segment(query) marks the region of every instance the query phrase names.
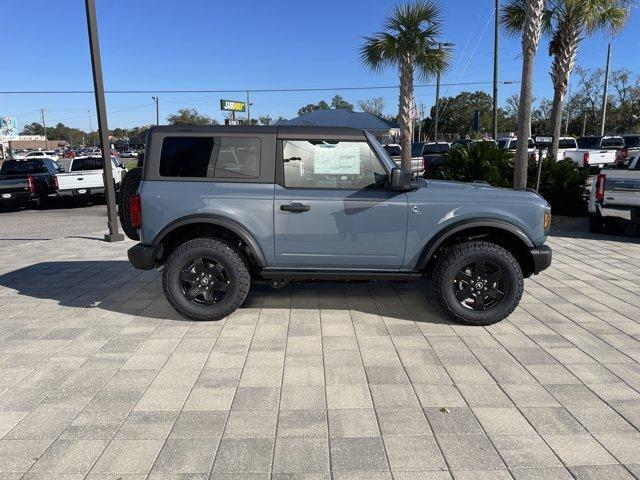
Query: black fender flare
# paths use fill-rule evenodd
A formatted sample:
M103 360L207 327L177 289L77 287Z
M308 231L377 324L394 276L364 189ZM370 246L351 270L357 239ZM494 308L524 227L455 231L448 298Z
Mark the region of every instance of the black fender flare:
M158 248L166 236L178 228L191 224L206 224L223 227L231 231L240 237L249 249L259 267L266 267L267 263L260 246L248 230L243 226L237 222L226 217L218 215L199 214L195 214L179 218L170 223L166 226L157 234L152 243L154 247Z
M499 229L514 235L522 241L527 248L531 249L535 246L532 240L518 227L506 221L488 218L478 218L457 221L451 224L441 230L428 241L424 247L417 263L417 269L421 270L425 268L430 259L440 245L452 236L459 232L470 228L481 227L490 227Z

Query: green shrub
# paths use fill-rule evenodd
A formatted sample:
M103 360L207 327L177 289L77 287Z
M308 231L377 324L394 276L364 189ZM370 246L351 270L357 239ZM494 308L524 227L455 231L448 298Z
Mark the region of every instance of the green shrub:
M477 181L487 181L491 186L504 187L512 187L513 167L513 159L509 152L498 148L487 142L477 142L467 146L457 146L449 150L445 155L441 169L435 174L435 178L449 180L466 182Z
M552 213L556 215L579 216L586 214L586 181L588 177L587 173L579 170L576 164L570 160L557 161L551 156L543 160L540 181L539 194L548 201L552 208ZM536 187L537 171L537 163L530 160L528 168L528 185L531 189Z
M434 176L438 179L469 182L476 180L485 181L495 187L512 187L513 183L514 165L513 155L486 142L479 142L469 146L458 146L451 149L445 156L442 167ZM579 170L571 160L556 161L552 156L543 160L539 192L541 196L547 200L552 207L552 212L557 215L578 216L586 214L586 205L585 198L587 174ZM535 188L537 175L537 162L530 160L528 167L528 188Z

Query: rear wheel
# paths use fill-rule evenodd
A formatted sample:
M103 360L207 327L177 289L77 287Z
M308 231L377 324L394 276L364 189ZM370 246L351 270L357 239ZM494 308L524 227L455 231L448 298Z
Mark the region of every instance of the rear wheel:
M131 196L137 194L142 177L142 168L135 168L126 173L120 184L119 193L117 198L119 219L123 230L127 237L133 240L138 240L140 239L138 230L132 227L129 204Z
M433 275L434 289L437 300L448 315L455 321L472 325L489 325L505 319L517 306L522 296L524 281L520 265L511 253L498 245L487 242L469 242L453 246L447 250L436 264Z
M245 261L239 252L230 244L222 240L210 238L197 238L183 243L170 255L163 272L163 288L168 301L182 315L193 320L220 320L235 311L245 300L250 288L250 274Z

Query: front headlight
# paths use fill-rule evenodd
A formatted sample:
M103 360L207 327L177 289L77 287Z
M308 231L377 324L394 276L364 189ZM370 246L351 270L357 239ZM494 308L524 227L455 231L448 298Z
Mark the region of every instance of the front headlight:
M550 229L551 223L551 214L549 210L546 210L544 214L544 230L547 231Z

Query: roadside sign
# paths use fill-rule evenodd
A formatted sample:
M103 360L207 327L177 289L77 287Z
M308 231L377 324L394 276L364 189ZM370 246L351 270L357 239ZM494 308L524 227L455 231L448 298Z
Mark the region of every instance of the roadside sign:
M232 100L220 99L220 109L224 111L241 112L246 112L246 102Z

